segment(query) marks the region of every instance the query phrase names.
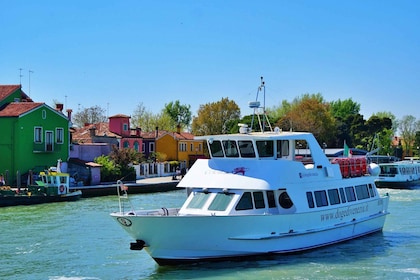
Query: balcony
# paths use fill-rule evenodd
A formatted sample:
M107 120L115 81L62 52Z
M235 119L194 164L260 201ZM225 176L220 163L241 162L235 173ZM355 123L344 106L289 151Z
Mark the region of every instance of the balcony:
M58 152L62 150L63 146L62 144L53 144L37 143L33 143L33 153L49 153Z

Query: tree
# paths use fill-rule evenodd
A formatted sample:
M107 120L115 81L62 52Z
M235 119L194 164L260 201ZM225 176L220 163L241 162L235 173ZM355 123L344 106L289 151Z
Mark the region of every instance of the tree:
M158 114L154 114L150 111L146 110L143 103L139 103L132 116L131 121L131 125L134 127L138 127L147 132L154 131L158 127L162 130L173 130L174 126L170 117L170 116L162 112L162 113Z
M130 164L140 162L143 156L142 154L138 152L131 148L126 148L120 149L114 145L110 154L109 157L115 164L119 170L120 180L133 180L137 177L134 169Z
M320 143L325 142L329 147L334 135L335 120L331 115L328 103L324 101L323 96L319 93L317 94L305 94L300 97L293 100L290 111L278 121L276 125L285 130L302 131L307 131L313 133Z
M173 128L176 128L178 124L179 125L183 128L189 127L191 121L192 115L190 109L190 105L181 105L178 99L174 102L171 102L165 105L163 112L168 115L173 122L174 126Z
M415 120L417 119L414 116L410 115L405 115L399 122L399 128L401 132L401 136L403 140L404 146L405 155L412 155L412 148L415 142L415 136L417 131L420 130L420 122Z
M239 120L240 116L240 111L239 107L235 102L230 100L227 98L222 98L222 100L217 102L208 103L204 105L200 105L198 112L198 116L193 118L192 125L192 133L195 135L206 135L225 134L229 132L234 124Z
M83 127L86 123L91 124L95 123L106 122L107 118L105 113L106 111L102 108L97 105L96 106L85 108L78 112L72 117L72 121L75 125L79 127Z

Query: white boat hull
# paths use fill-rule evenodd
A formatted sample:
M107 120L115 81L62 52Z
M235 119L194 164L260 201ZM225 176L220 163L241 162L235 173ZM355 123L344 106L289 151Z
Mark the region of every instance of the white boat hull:
M374 201L356 204L351 206L299 214L226 216L166 216L167 212L162 211L162 215L143 215L144 213L129 214L113 213L112 215L133 238L144 243L144 248L158 264L168 264L188 261L209 260L277 253L287 253L301 251L323 246L355 238L382 230L387 212L388 196Z

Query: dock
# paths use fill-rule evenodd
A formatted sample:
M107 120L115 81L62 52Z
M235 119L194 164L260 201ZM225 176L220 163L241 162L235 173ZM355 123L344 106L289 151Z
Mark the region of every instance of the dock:
M155 177L140 179L135 182L128 182L123 184L128 188L127 190L128 194L148 193L159 192L163 192L177 190L177 186L180 180L175 179L171 176L166 177ZM70 187L70 190L82 190L82 197L92 197L112 195L117 195L117 186L116 182L111 184L104 184L89 186L74 186Z

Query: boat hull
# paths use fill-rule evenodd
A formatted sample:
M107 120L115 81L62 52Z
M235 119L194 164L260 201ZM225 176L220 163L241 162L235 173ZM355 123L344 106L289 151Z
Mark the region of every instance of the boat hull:
M412 188L420 187L420 179L416 180L408 180L404 181L402 180L398 181L394 181L387 179L381 180L380 178L375 181L376 186L379 188L401 189L414 189Z
M282 254L303 251L348 240L382 230L387 212L388 197L381 200L345 207L310 213L274 215L214 216L141 216L113 213L112 217L139 243L144 244L144 248L157 263L161 265L189 262L210 261L268 254Z
M75 191L77 192L72 192L68 194L60 195L4 195L0 196L0 207L16 206L21 205L34 205L38 204L58 202L75 201L79 199L82 195L81 191Z

